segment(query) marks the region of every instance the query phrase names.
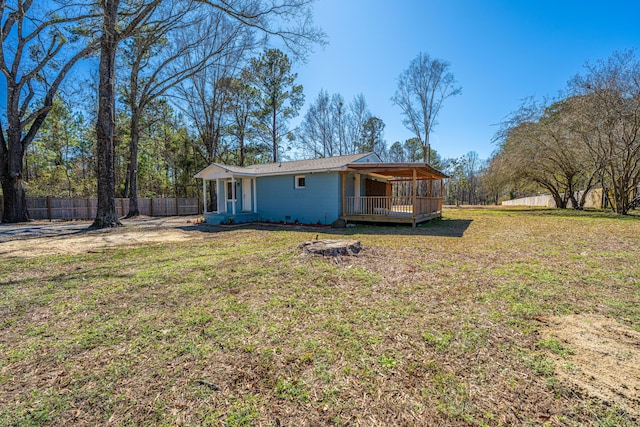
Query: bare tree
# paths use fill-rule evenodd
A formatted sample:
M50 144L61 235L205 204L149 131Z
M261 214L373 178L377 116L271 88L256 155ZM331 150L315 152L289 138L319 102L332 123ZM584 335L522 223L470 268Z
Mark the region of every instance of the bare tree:
M139 216L138 202L137 179L138 148L140 136L140 120L150 103L167 93L170 89L203 70L216 55L220 54L237 35L237 29L227 37L224 43L212 44L207 42L217 36L221 24L219 16L203 20L199 17L203 11L196 9L192 1L171 1L163 4L155 11L154 24L145 26L135 35L126 41L122 56L128 72L128 83L124 89L125 97L130 110L130 132L129 157L125 193L129 200L129 210L127 217Z
M347 128L347 136L349 143L348 151L346 154L356 153L359 152L359 147L364 146L364 129L365 125L372 115L367 105L366 99L362 93L358 93L354 98L349 105L347 118L348 122L346 126Z
M432 59L428 54L419 53L409 66L398 78L398 87L394 95L391 99L395 105L400 107L405 118L402 123L422 142L425 162L431 164L429 136L437 123L437 117L445 99L460 94L461 90L450 71L450 66L448 62L437 59Z
M198 0L222 12L239 23L243 26L254 28L268 39L272 38L276 39L285 46L287 51L299 58L304 58L314 45L326 43L326 37L323 31L313 25L313 12L312 7L316 0Z
M93 226L102 227L119 224L115 207L115 181L113 164L115 105L114 81L115 77L115 55L119 42L130 36L140 28L151 25L153 13L163 0L140 0L127 2L121 11L120 0L99 0L98 5L102 12L102 18L100 48L100 67L99 100L96 129L97 139L98 191L98 211ZM198 0L220 11L245 27L255 28L263 33L266 38L277 37L285 46L303 57L311 44L324 42L324 34L312 25L312 0Z
M365 98L362 94L356 95L350 104L346 105L343 97L339 94L329 95L325 90L321 90L316 99L310 106L299 128L296 136L300 147L312 157L325 157L329 156L353 154L361 151L366 144L364 138L365 125L372 116L368 109Z
M0 72L4 78L4 90L6 94L6 130L0 125L0 178L4 200L3 222L19 222L28 220L25 186L23 182L23 159L28 146L33 141L53 106L55 96L64 80L75 64L88 55L96 48L88 32L83 30L95 17L88 8L77 5L69 7L51 1L51 8L38 8L33 5L33 0L17 0L12 2L0 1L1 28L0 33Z
M336 133L334 127L335 123L332 107L331 98L326 90L322 89L319 93L317 98L310 106L300 126L298 133L298 137L301 148L314 158L333 156L336 146L334 138Z
M577 130L581 124L580 118L575 113L574 102L563 100L551 103L547 102L539 104L532 100L528 100L513 114L509 125L504 132L504 142L501 147L500 160L509 164L511 181L528 181L536 183L550 192L559 208L566 208L570 200L574 209L582 209L586 200L586 195L593 185L599 169L590 157L584 155L584 145ZM579 202L576 197L578 190L584 190Z
M233 23L222 11L212 11L210 20L215 23L217 28L212 37L202 43L200 49L185 58L185 66L198 62L203 53L199 52L216 51L211 64L183 81L172 90L177 105L193 123L197 136L196 152L205 164L219 161L224 149L223 138L232 118L229 111L230 103L234 102L234 95L231 85L240 74L247 57L257 45L252 29ZM215 186L211 184L209 201L213 210L216 203Z
M586 65L586 74L576 76L572 85L578 97L574 101L582 115L580 132L586 147L594 158L600 159L603 166L603 179L605 186L610 186L613 193L614 209L619 214L627 214L630 208L631 195L640 183L640 62L633 51L615 52L609 59Z
M162 0L152 0L147 3L139 2L129 2L121 11L120 6L120 0L100 0L99 5L102 10L102 20L100 46L99 82L98 91L98 109L96 126L97 160L97 193L98 199L96 217L92 226L101 228L120 224L115 205L114 146L115 114L115 84L116 54L119 43L132 35L141 27L155 24L152 20L153 13L160 4Z

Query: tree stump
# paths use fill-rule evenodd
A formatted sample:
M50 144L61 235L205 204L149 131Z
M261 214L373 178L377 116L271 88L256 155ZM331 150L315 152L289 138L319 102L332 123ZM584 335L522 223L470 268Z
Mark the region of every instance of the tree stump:
M308 253L317 254L325 256L356 255L362 250L362 246L360 242L355 240L315 240L302 243L299 247Z

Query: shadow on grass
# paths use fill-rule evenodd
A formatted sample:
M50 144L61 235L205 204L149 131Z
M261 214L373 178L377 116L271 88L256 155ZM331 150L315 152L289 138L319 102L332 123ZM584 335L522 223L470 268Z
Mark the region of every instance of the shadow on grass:
M51 225L23 226L25 225L16 226L10 224L0 228L0 243L13 240L24 240L48 237L60 237L73 236L96 232L100 232L100 229L87 228L86 225Z
M405 224L359 224L354 227L341 228L332 228L328 226L319 226L288 224L264 223L252 223L232 225L209 225L205 224L177 227L184 231L195 231L217 233L226 231L239 230L288 231L308 232L329 235L341 235L345 236L356 235L402 235L425 236L458 237L462 237L473 220L440 218L424 223L414 228Z
M410 235L421 236L456 237L461 238L472 222L472 220L462 219L457 219L441 218L426 222L414 228L410 225L400 224L364 224L342 230L344 235L365 234ZM334 233L341 231L334 229L330 230Z
M546 208L515 208L513 209L504 209L499 211L506 212L510 212L521 213L533 216L551 216L567 218L583 218L606 219L629 220L640 220L640 210L630 210L627 215L618 214L608 209L590 209L578 210L567 208L568 209Z

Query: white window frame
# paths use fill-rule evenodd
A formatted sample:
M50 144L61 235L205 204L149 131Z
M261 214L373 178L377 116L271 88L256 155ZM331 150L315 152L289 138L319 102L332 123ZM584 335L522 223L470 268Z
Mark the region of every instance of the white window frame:
M294 179L294 185L295 189L305 189L306 187L306 175L296 175ZM304 179L304 185L299 185L299 180L300 178Z

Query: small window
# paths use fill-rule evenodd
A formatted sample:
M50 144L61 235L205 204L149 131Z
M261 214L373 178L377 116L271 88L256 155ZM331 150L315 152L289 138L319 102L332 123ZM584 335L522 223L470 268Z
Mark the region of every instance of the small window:
M305 176L295 176L295 188L298 189L304 188L306 187L306 183Z
M233 200L232 183L233 182L229 181L227 183L227 199L229 200ZM236 188L238 185L240 183L236 182ZM237 188L236 189L236 195L237 193Z

